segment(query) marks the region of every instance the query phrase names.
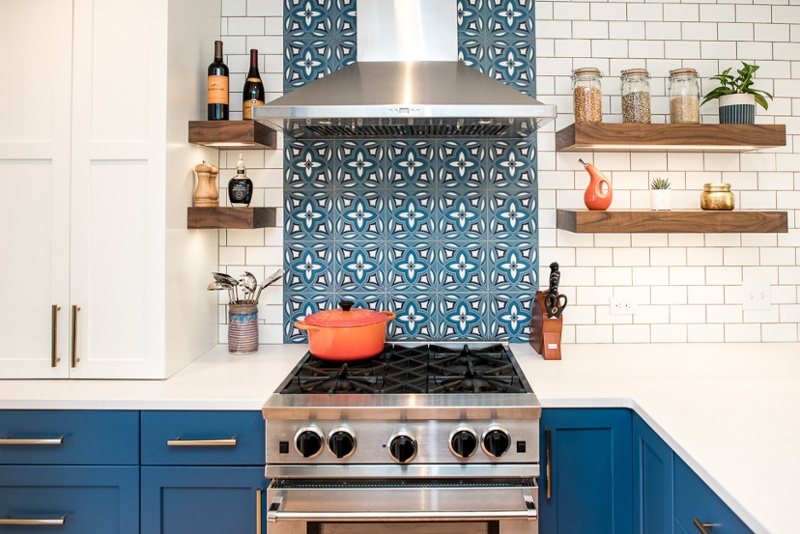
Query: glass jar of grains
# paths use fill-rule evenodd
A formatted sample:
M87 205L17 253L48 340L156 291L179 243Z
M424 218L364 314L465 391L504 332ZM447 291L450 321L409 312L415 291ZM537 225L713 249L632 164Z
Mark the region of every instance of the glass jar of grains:
M574 70L572 75L574 102L574 110L575 122L598 123L602 122L602 101L601 80L602 74L599 69L586 67Z
M670 70L669 85L670 109L670 122L677 124L698 124L700 121L700 90L698 73L695 69L689 68Z
M650 98L650 77L648 71L642 68L622 70L621 73L622 115L622 123L651 123Z

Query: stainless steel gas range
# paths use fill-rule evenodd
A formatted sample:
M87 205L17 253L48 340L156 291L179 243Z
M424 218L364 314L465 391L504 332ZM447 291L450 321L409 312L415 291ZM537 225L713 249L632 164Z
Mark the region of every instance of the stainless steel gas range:
M447 534L454 533L537 534L537 478L539 474L539 431L540 405L507 345L387 345L383 354L367 360L346 363L322 361L308 354L262 407L266 425L266 477L272 479L268 492L268 518L270 534L348 534L405 532Z

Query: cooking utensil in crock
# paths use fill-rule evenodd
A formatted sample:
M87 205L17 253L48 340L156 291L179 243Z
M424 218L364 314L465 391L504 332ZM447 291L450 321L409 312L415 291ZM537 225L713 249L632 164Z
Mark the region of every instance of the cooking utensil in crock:
M250 300L258 286L256 277L252 273L245 271L241 276L239 282L241 286L245 288L245 299Z
M216 281L209 284L206 290L213 291L227 290L229 295L229 302L232 303L234 302L233 287L229 284L220 281Z
M262 285L258 287L258 290L255 295L254 299L257 303L260 299L260 295L264 288L269 286L282 277L285 272L283 268L279 268L279 269L266 279Z
M348 361L364 359L378 355L384 349L387 323L395 318L396 314L390 311L378 311L361 308L353 308L353 301L340 301L341 308L326 310L306 316L305 320L295 321L295 327L308 332L309 348L312 355L323 360Z
M229 284L232 288L234 297L231 302L239 300L238 289L239 281L235 278L225 273L215 272L211 272L212 275L217 282Z

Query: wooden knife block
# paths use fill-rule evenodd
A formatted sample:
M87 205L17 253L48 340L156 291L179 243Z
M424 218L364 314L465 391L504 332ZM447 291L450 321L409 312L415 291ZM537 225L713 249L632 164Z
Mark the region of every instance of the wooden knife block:
M557 318L548 318L544 301L548 292L536 291L536 302L532 307L531 332L530 345L547 360L561 360L561 337L563 321L561 315Z

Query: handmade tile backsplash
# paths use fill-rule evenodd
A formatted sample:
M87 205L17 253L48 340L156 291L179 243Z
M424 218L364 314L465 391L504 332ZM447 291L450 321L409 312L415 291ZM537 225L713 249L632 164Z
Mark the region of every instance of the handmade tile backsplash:
M354 300L358 306L395 311L397 317L389 326L389 337L398 340L468 340L497 339L528 341L530 307L537 284L537 208L535 140L446 139L442 138L373 140L301 141L284 139L284 264L287 271L284 289L285 342L305 342L306 335L294 327L294 322L310 313L338 306L340 299ZM532 1L473 0L459 4L459 53L465 63L529 94L534 94L534 45ZM356 60L355 0L286 0L284 14L284 89L288 92Z

